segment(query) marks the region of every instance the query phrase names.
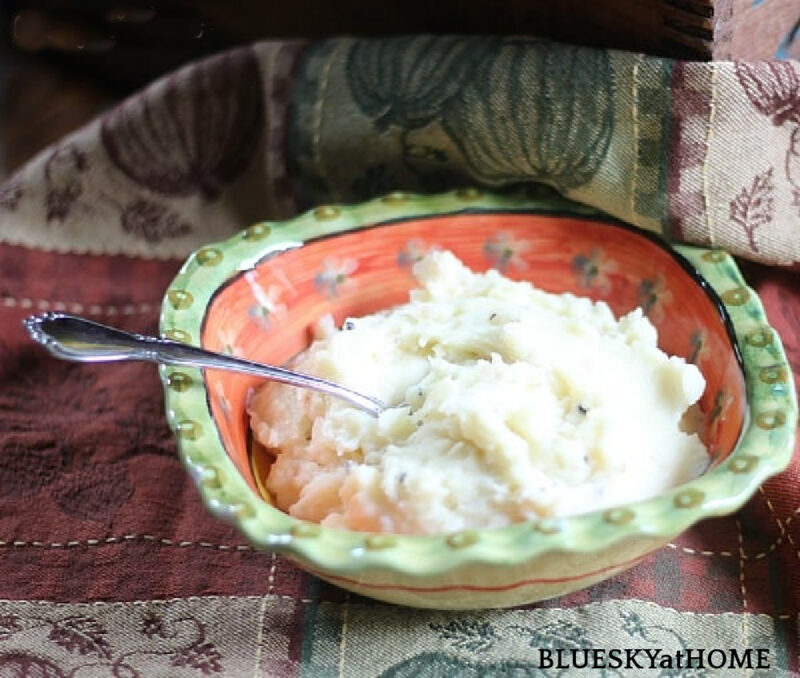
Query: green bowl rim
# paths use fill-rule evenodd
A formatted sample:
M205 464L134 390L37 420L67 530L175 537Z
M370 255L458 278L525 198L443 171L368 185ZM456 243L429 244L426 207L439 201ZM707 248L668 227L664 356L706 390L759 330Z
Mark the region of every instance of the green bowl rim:
M167 419L177 438L179 454L211 513L235 525L256 548L282 552L325 574L350 574L376 569L416 576L439 575L477 562L512 567L549 552L592 553L634 536L669 539L706 517L730 514L742 506L766 479L783 471L792 459L798 412L792 373L777 332L769 326L759 297L747 286L733 258L723 251L674 244L672 249L689 264L683 267L702 285L705 280L733 326L746 385L748 414L739 442L727 460L699 478L650 499L576 516L440 535L380 535L329 528L296 519L269 505L241 477L218 437L201 371L161 365L159 370L164 388ZM220 287L267 256L325 236L427 216L460 213L524 212L569 217L586 217L612 225L630 226L595 210L554 196L536 199L519 196L499 196L468 188L435 195L394 192L360 204L320 206L287 221L257 223L225 240L202 247L190 255L165 293L160 320L161 335L197 344L208 304ZM663 245L663 240L644 230L632 229Z

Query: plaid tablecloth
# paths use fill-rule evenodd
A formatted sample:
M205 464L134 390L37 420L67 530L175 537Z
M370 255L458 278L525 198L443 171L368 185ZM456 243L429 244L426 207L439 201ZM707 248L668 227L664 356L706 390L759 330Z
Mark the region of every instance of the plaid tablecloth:
M720 675L708 662L711 650L751 649L771 666L752 673L773 676L799 672L798 613L800 606L800 469L796 460L734 516L705 521L639 565L607 582L559 599L514 610L438 612L396 608L352 596L303 573L281 557L253 551L234 530L208 516L179 462L163 413L162 392L152 365L87 366L55 361L25 338L20 320L34 311L67 310L131 330L155 334L162 293L188 251L261 219L286 217L316 203L358 199L395 189L433 191L460 185L539 190L545 185L666 237L725 247L736 253L786 346L795 378L800 377L800 258L800 65L793 62L700 64L660 60L641 55L553 45L533 39L417 38L262 43L220 55L172 74L39 155L0 189L0 676L135 676L258 675L433 676L568 675L545 652L574 650L572 675L581 675L582 651L621 652L625 661L595 675ZM707 668L686 670L649 661L656 656L702 650Z

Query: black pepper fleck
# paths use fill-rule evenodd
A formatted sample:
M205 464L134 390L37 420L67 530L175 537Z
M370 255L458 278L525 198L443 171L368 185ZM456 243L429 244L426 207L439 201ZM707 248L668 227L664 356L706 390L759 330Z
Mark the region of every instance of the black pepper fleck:
M589 411L587 407L586 407L581 404L580 403L577 407L578 411L581 415L586 415Z
M353 330L355 327L355 323L351 320L347 320L343 325L343 329L346 330Z

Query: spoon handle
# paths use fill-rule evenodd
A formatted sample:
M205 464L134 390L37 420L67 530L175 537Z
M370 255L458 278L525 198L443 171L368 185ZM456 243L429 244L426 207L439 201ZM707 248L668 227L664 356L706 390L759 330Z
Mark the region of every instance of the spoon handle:
M376 416L386 407L382 402L329 381L278 367L254 362L170 340L130 333L72 315L54 312L26 318L23 323L31 338L42 345L53 355L62 359L83 362L130 361L145 361L206 369L221 369L254 375L294 386L309 388L344 400L355 406Z

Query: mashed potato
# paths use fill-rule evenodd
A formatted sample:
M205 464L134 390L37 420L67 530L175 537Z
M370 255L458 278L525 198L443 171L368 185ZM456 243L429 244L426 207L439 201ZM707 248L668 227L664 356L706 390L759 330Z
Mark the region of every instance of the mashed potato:
M265 384L248 403L252 428L258 440L277 455L266 484L279 507L296 517L332 526L357 530L409 533L440 533L581 513L650 497L697 476L708 463L707 452L696 435L683 433L678 425L684 412L700 398L706 384L698 368L658 350L656 330L638 308L617 321L606 304L568 294L554 295L508 279L495 270L475 275L450 253L438 251L417 263L413 271L421 286L412 292L410 303L374 315L346 320L341 330L332 329L298 358L293 368L334 381L393 405L376 418L338 400L303 389L272 383Z

